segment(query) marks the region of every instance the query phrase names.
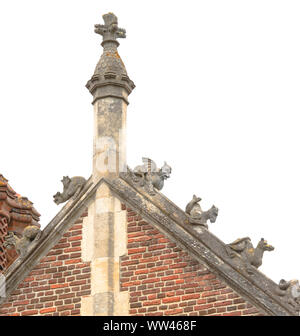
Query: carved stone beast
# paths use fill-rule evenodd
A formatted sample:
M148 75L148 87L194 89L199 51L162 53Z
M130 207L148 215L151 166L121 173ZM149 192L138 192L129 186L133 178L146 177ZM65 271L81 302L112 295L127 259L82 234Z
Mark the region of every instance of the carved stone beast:
M24 257L28 251L29 246L31 245L33 241L37 241L40 238L41 234L41 230L36 226L27 226L23 231L22 238L18 238L13 232L9 232L7 236L5 238L4 247L9 248L15 247L16 250L18 254L22 257Z
M287 281L283 279L281 279L278 285L278 287L276 291L276 294L280 296L298 312L300 312L300 288L299 281L295 279L293 280Z
M78 176L77 176L70 178L68 176L64 176L62 180L61 181L63 184L63 191L62 193L58 192L53 196L54 200L54 201L57 205L61 203L63 203L70 199L72 197L75 199L78 195L86 183L86 179L82 177Z
M201 198L196 196L197 195L193 195L193 199L187 204L186 209L185 211L188 216L188 220L189 224L198 225L200 225L206 228L208 228L207 221L209 220L212 224L216 221L218 214L218 208L213 205L209 210L205 211L202 210L200 204Z
M156 165L154 161L148 158L142 158L143 164L138 166L134 168L133 172L130 172L134 182L139 183L140 186L145 187L148 192L152 195L156 194L153 187L158 190L162 190L164 185L164 181L169 178L172 171L172 169L165 161L163 166L159 169Z
M265 251L273 251L274 247L268 244L267 241L262 238L259 242L256 248L254 248L249 237L238 239L234 241L234 242L225 246L227 252L230 257L233 258L237 255L241 257L244 262L244 267L245 265L246 270L249 274L253 274L253 270L251 268L252 265L256 268L260 267L262 264L263 255Z

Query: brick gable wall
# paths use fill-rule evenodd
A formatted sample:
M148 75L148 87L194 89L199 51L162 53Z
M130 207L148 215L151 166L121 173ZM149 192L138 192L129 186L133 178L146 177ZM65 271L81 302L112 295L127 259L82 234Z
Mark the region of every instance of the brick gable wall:
M24 280L20 284L17 289L10 296L5 303L0 306L0 316L9 315L9 316L44 315L50 315L54 316L63 315L80 315L81 301L82 297L90 295L91 289L90 281L91 275L90 263L84 263L81 258L82 223L87 214L87 210L76 222L63 236L57 245L53 247L50 251Z
M121 257L120 284L122 291L129 291L130 296L129 309L129 315L206 315L238 316L245 315L265 315L244 299L206 268L163 234L156 228L145 221L128 207L127 211L128 233L128 240L127 244L128 252L126 256ZM126 209L125 204L122 209Z
M120 264L120 291L129 291L129 315L188 315L192 316L201 315L220 315L224 316L237 315L265 315L244 299L214 274L156 228L127 207L127 254L121 257ZM81 258L82 226L83 218L87 216L87 210L61 239L21 283L0 308L0 316L53 315L81 315L81 298L91 296L91 264L83 262ZM127 206L123 205L121 209L125 210Z

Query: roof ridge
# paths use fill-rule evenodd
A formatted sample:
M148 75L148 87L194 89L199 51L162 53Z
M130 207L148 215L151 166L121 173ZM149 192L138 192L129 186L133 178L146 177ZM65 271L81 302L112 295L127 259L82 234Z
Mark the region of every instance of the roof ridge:
M200 233L184 222L186 215L180 208L161 193L155 193L155 195L147 195L144 190L132 184L123 177L112 180L102 178L96 182L92 182L90 178L78 198L69 200L65 205L43 230L40 238L23 259L19 258L5 271L7 295L9 295L59 240L64 233L69 229L80 216L87 206L101 184L105 183L118 198L143 216L147 220L157 226L183 246L198 260L205 264L213 273L217 274L231 287L261 309L271 315L296 315L292 308L284 302L275 294L276 284L262 273L256 270L254 278L242 273L231 260L220 252L220 246L224 249L224 243L205 228ZM6 298L0 298L0 304L4 302Z
M202 260L202 262L206 263L210 268L214 268L215 272L222 276L233 285L231 280L239 278L240 284L235 281L235 285L246 295L245 290L251 295L252 301L261 306L261 299L265 301L272 311L272 302L281 306L288 315L294 315L296 314L290 305L287 305L276 293L278 286L274 281L258 270L253 267L253 275L251 276L245 273L242 268L234 264L225 251L225 243L205 228L203 228L200 233L184 221L188 218L184 211L167 198L163 193L155 192L154 196L146 192L143 188L136 185L124 174L118 179L114 180L112 186L126 193L129 186L136 191L136 194L123 198L123 202L131 204L129 205L134 208L139 207L145 207L144 203L137 199L139 195L148 201L165 215L160 217L160 222L156 219L152 218L161 228L165 227L169 231L169 235L177 236L176 239L180 240L180 232L176 233L175 227L172 229L172 223L167 223L167 218L179 225L181 229L193 237L186 237L185 247L191 251L200 248L200 252L205 254L203 249L208 249L214 256L205 257L206 261ZM250 294L252 291L249 286L256 289L256 295ZM149 218L151 216L144 210L143 215ZM131 199L141 204L132 204ZM226 278L230 273L232 273L230 277ZM276 313L273 312L274 315L281 315ZM195 254L195 250L191 253ZM232 269L228 272L228 268Z

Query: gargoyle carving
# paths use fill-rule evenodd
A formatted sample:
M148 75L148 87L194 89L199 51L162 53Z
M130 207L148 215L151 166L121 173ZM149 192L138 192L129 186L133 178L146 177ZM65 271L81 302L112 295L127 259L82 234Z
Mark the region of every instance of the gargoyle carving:
M287 281L283 279L281 279L278 285L277 289L276 294L284 298L285 301L289 304L298 312L300 312L300 288L299 281L295 279L293 280Z
M267 241L262 238L259 242L256 248L254 248L249 237L238 239L232 243L226 245L226 250L229 256L233 259L237 254L243 259L246 270L249 274L253 274L253 270L251 269L251 265L258 269L262 265L262 261L263 255L265 251L273 251L274 247L268 244Z
M148 158L142 158L143 164L138 166L131 172L129 168L129 172L134 182L145 188L151 195L155 194L154 187L158 190L162 189L164 185L164 180L170 177L172 169L165 161L164 164L159 170L156 165L154 161Z
M37 241L40 238L41 234L41 230L36 226L27 226L24 230L22 236L22 238L18 238L13 232L9 232L7 236L5 238L4 247L6 248L10 248L14 247L19 255L21 256L19 257L24 257L28 251L29 246L31 245L33 241Z
M189 224L205 226L203 227L208 228L207 221L209 220L212 224L216 221L218 214L218 208L213 205L208 211L203 211L199 203L201 200L201 198L194 195L192 200L187 204L186 209L185 211L188 216L188 220Z
M86 179L82 177L78 176L77 176L70 178L68 176L64 176L62 180L61 181L63 184L63 191L62 193L58 192L53 196L54 200L54 201L57 205L61 203L63 203L70 199L72 197L75 199L78 195L86 183Z

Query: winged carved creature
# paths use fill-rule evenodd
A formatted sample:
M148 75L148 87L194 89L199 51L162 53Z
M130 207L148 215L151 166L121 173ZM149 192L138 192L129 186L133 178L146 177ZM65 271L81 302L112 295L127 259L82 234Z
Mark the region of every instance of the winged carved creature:
M157 167L156 163L152 160L148 158L142 158L143 164L138 166L134 168L133 173L135 176L135 181L138 182L142 186L148 185L149 189L153 191L153 186L158 190L162 189L164 185L164 181L169 178L171 173L172 169L165 161L164 165L160 168Z
M253 272L251 268L251 265L255 267L255 268L259 268L262 264L263 255L265 251L273 251L274 247L268 244L266 240L262 237L257 246L258 247L254 248L249 237L241 238L236 240L232 243L226 245L226 250L229 256L233 258L238 254L244 261L246 269L249 274L252 274Z

